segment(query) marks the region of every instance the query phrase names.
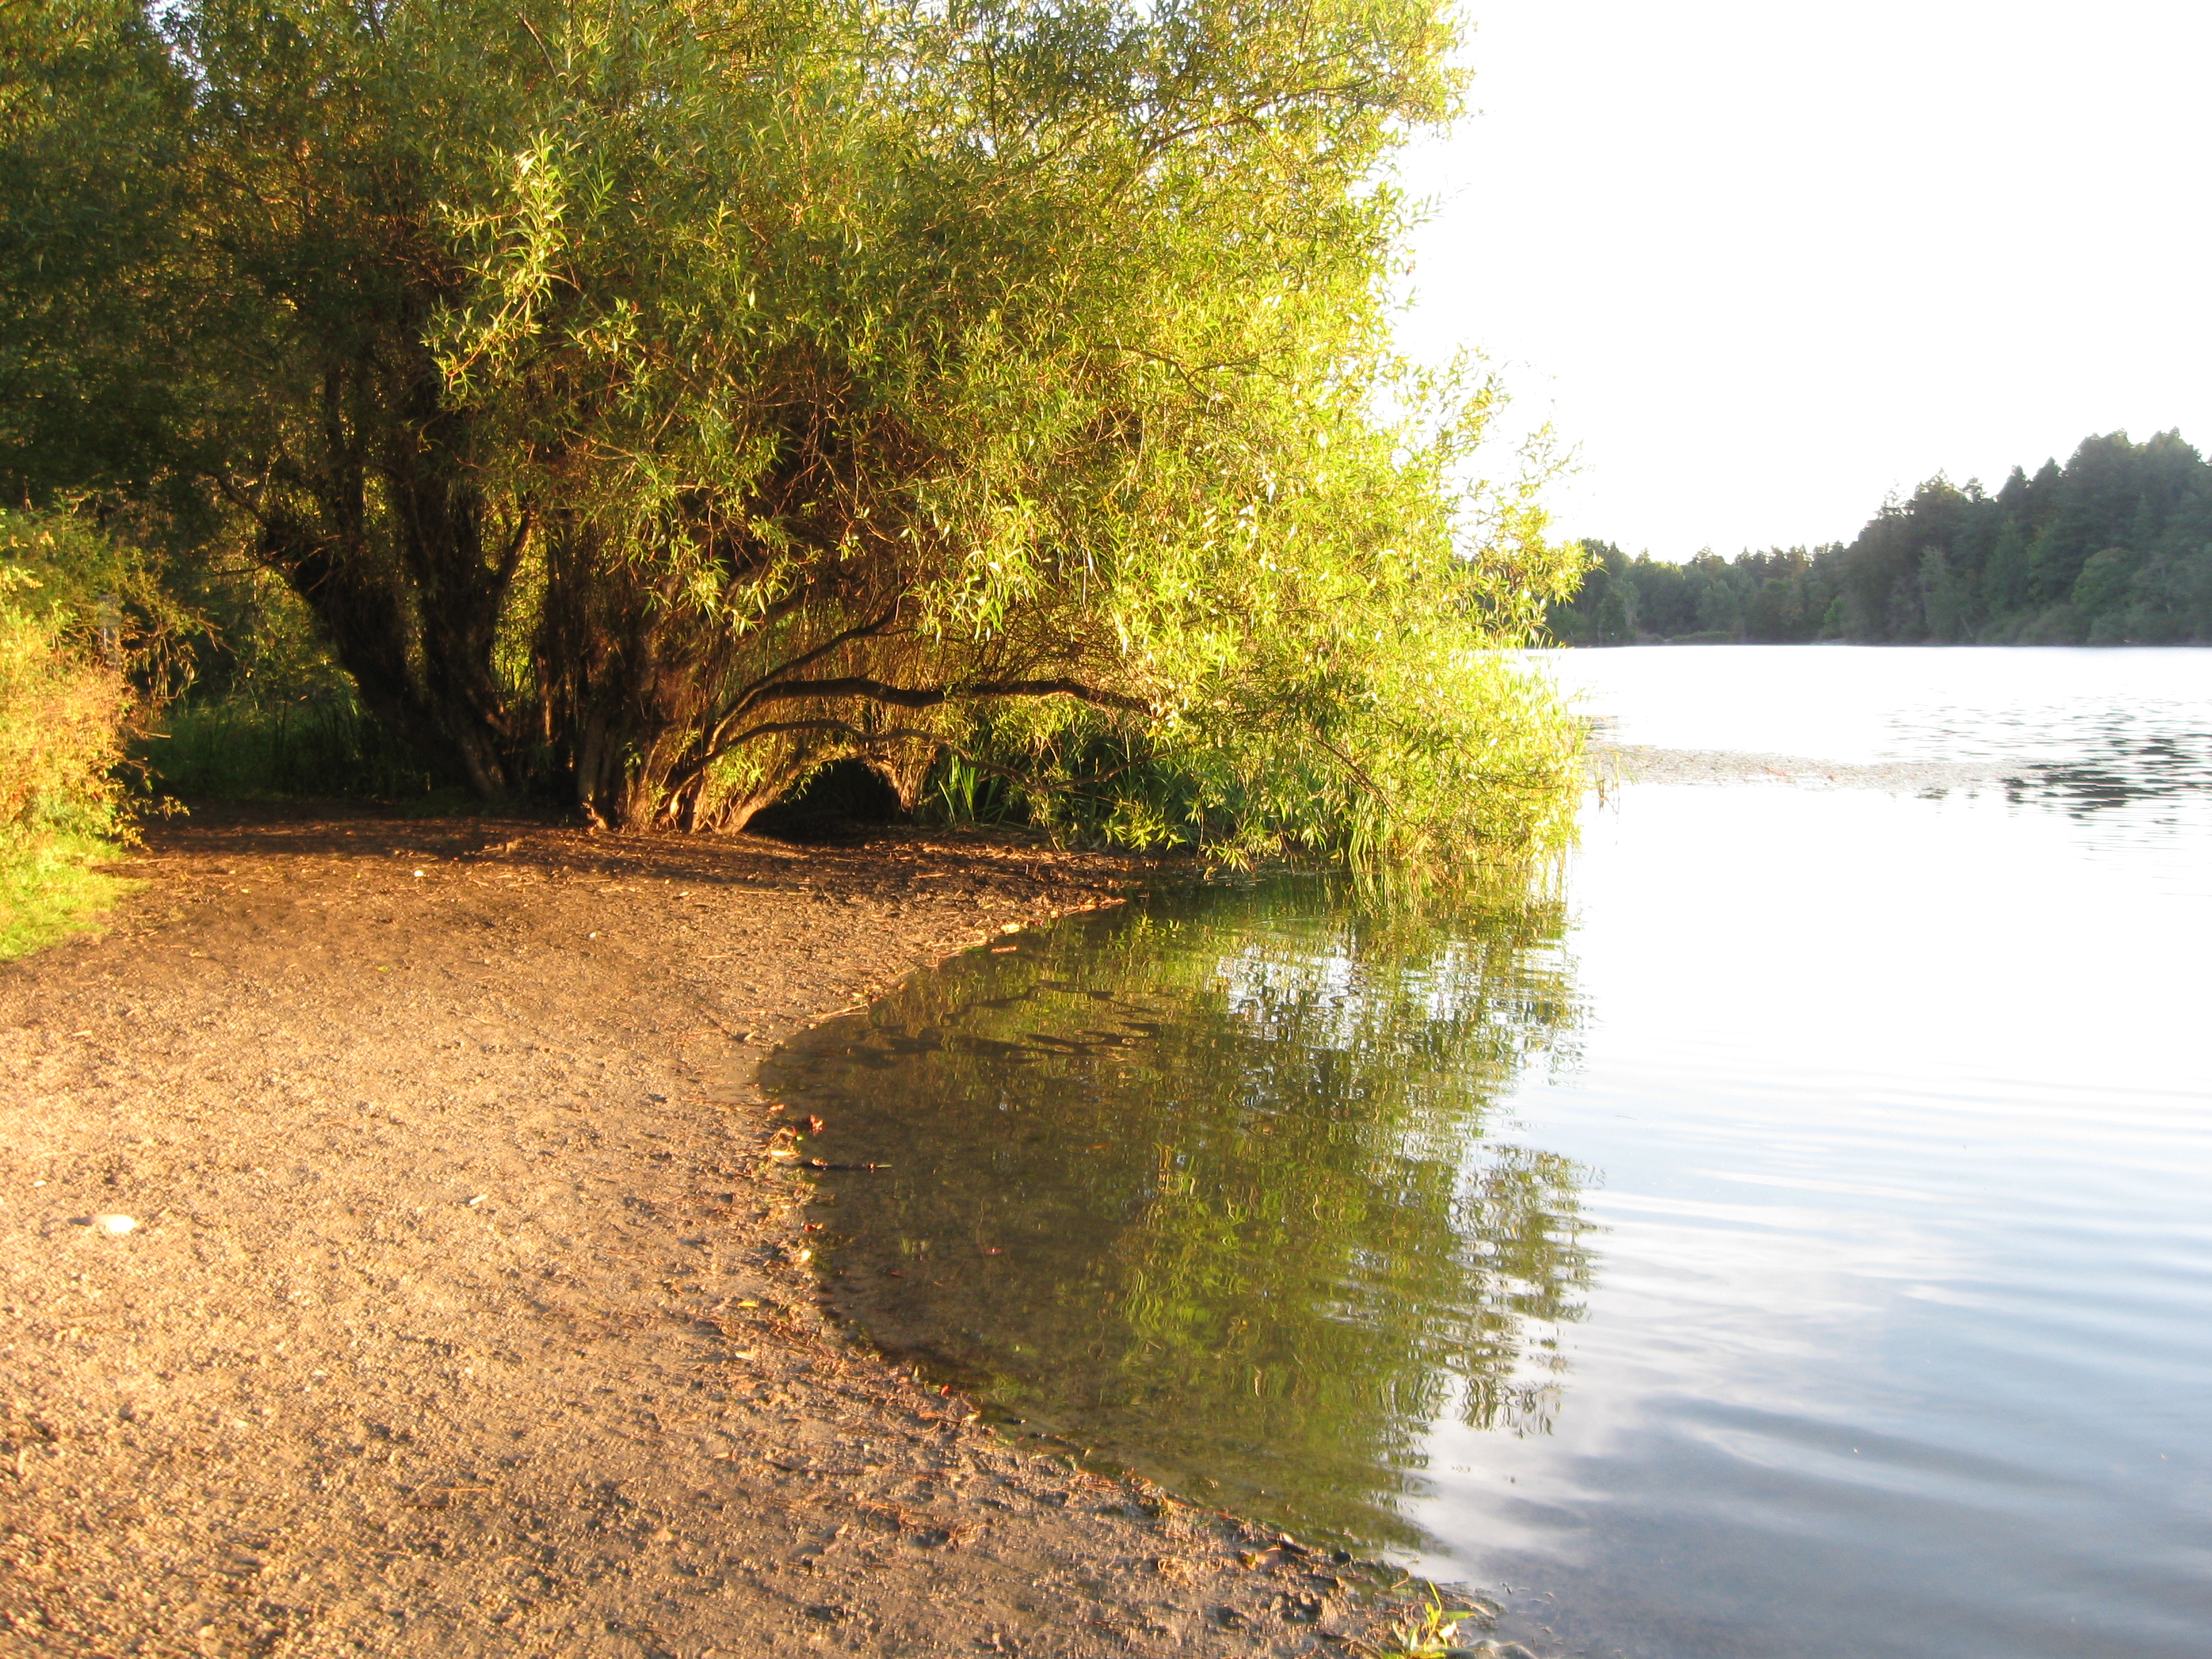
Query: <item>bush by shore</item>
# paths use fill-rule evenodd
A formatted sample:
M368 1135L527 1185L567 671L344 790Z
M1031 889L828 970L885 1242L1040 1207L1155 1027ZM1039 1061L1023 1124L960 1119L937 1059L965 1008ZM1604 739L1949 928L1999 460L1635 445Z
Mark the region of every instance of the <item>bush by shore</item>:
M66 933L113 902L125 884L95 868L131 834L118 769L133 695L122 665L119 625L94 602L88 611L52 574L53 561L32 557L57 545L52 529L30 514L0 514L0 959L20 955Z

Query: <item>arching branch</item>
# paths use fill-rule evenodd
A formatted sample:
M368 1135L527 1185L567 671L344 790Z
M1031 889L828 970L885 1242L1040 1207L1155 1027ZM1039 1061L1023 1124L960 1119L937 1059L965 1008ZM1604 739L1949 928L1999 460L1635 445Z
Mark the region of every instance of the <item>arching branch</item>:
M1152 707L1142 699L1066 678L974 682L939 687L902 687L869 678L855 676L813 680L782 681L759 690L750 701L754 704L805 698L823 699L857 697L893 707L916 708L935 708L958 698L1016 698L1065 696L1093 706L1149 714Z

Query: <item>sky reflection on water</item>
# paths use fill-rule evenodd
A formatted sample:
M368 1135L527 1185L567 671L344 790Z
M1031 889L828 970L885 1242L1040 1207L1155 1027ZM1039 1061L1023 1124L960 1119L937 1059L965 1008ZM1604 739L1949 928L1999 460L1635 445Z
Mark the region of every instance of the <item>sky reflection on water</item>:
M1604 1230L1589 1314L1565 1339L1566 1395L1552 1436L1511 1443L1458 1434L1444 1419L1426 1447L1433 1487L1411 1512L1437 1540L1429 1565L1449 1576L1529 1587L1514 1602L1547 1645L1599 1654L2201 1655L2212 1608L2212 1122L2202 1048L2206 889L2172 859L2081 858L2074 828L1997 799L1909 799L1865 792L1632 787L1588 824L1571 882L1578 988L1589 1012L1576 1073L1516 1092L1491 1131L1551 1149L1593 1170L1583 1211Z
M1494 1132L1525 1137L1598 1171L1584 1207L1607 1231L1591 1311L1565 1347L1572 1382L1554 1434L1540 1443L1480 1441L1441 1423L1428 1448L1437 1486L1415 1513L1437 1539L1437 1570L1527 1586L1514 1603L1534 1632L1571 1651L1666 1655L2200 1655L2212 1626L2212 1083L2203 1042L2212 899L2212 652L1722 650L1571 653L1554 665L1622 741L1835 759L1985 762L2016 783L1917 799L1863 791L1632 787L1588 817L1571 880L1578 989L1590 1013L1577 1073L1516 1094Z

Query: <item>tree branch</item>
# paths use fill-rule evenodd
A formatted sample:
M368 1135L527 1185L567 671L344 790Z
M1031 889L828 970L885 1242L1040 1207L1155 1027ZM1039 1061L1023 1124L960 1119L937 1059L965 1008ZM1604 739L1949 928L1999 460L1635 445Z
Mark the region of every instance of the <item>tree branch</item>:
M869 732L842 720L821 719L764 723L748 728L729 739L726 747L733 750L757 738L805 732L843 736L862 745L898 741L922 740L948 747L940 733L917 729L893 728Z
M1375 781L1366 769L1333 742L1323 737L1316 731L1310 731L1306 733L1316 745L1334 759L1373 795L1388 805L1392 799Z
M908 688L863 677L847 677L817 680L783 681L761 689L750 700L752 704L804 698L859 697L890 706L915 708L934 708L959 697L1011 698L1065 696L1091 705L1134 713L1151 714L1151 706L1141 699L1066 678L974 682L955 686Z
M820 659L844 645L879 633L896 619L897 605L871 621L846 629L814 647L783 663L738 690L726 711L713 722L717 727L725 726L757 702L765 700L769 690L781 677L796 672Z

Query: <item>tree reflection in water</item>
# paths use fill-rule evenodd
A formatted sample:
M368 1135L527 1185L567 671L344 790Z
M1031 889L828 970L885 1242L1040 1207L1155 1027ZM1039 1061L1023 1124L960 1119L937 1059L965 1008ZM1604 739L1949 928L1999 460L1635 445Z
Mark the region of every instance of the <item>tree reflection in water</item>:
M1577 1017L1556 896L1519 892L1448 922L1362 914L1304 883L1193 895L1073 921L1001 954L974 953L917 978L871 1010L817 1027L770 1061L767 1085L827 1121L806 1151L827 1162L890 1166L822 1176L830 1291L842 1312L887 1351L1128 1467L1260 1514L1376 1540L1413 1541L1391 1498L1419 1484L1424 1431L1447 1411L1501 1431L1544 1432L1560 1401L1557 1327L1579 1317L1593 1267L1574 1166L1554 1155L1488 1139L1486 1115L1526 1067L1566 1053Z

